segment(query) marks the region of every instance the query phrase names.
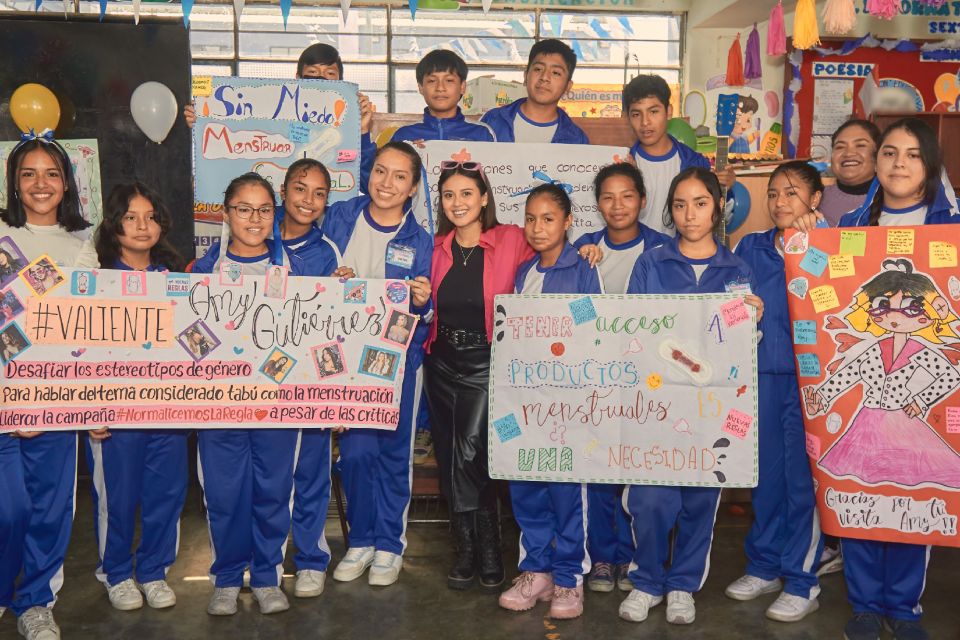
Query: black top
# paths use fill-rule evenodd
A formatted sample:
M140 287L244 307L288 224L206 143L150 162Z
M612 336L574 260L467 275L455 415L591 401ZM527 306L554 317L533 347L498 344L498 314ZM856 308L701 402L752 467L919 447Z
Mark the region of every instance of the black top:
M454 239L451 247L453 260L450 269L440 284L437 294L438 316L441 324L456 329L486 332L483 287L484 249L478 245L464 250Z

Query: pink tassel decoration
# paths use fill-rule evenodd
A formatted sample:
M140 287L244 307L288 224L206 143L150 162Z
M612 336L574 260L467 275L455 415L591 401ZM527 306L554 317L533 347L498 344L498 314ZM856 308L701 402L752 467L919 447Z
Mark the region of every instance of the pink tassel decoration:
M767 45L767 54L773 56L782 55L786 53L786 38L782 2L779 2L771 11L769 22Z
M825 30L828 34L843 35L848 33L854 28L856 21L856 13L854 0L827 0L822 14Z
M938 8L942 6L947 0L919 0L920 3Z
M740 42L740 34L738 33L737 38L731 46L728 53L728 64L725 79L725 83L729 86L741 86L745 84L742 54Z
M762 75L760 52L760 38L756 23L748 38L745 52L744 69L744 78L748 80L761 77Z
M868 13L876 17L889 20L896 16L899 12L900 6L900 0L867 0L867 4L866 8Z

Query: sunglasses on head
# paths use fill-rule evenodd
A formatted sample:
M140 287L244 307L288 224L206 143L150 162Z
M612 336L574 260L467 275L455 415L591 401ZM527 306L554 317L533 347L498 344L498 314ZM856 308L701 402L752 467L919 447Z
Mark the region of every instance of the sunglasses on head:
M451 160L445 160L440 163L441 170L445 171L459 169L472 172L482 172L483 168L481 163L473 161L466 161L462 162Z

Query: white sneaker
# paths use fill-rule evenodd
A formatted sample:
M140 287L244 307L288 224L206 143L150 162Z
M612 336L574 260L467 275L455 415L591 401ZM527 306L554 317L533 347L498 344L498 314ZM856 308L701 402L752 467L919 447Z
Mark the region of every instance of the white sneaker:
M663 600L663 596L655 596L639 590L633 589L621 603L619 607L619 617L625 620L636 622L641 622L647 619L649 613L649 609L660 604Z
M307 569L297 571L294 592L295 597L302 598L308 598L320 596L323 592L325 583L326 572L317 570Z
M107 586L108 595L110 603L115 609L123 611L135 610L143 607L143 598L133 579L129 578L115 585Z
M253 596L257 601L262 614L271 614L285 611L290 608L289 602L282 590L278 587L260 587L258 588L252 588Z
M844 566L843 556L840 547L831 547L825 546L821 555L816 573L818 577L842 571Z
M809 614L815 611L819 608L819 603L817 598L817 594L813 594L811 598L806 598L782 592L775 602L766 610L766 617L772 620L783 622L795 622L801 620Z
M747 601L752 600L764 594L778 591L782 588L780 579L767 580L747 574L737 579L728 586L725 591L725 595L730 598L741 601Z
M237 601L241 587L224 587L222 588L215 588L207 607L207 613L216 616L225 616L237 614Z
M19 633L28 640L60 640L60 630L54 619L52 609L40 606L36 606L29 609L19 616L17 624Z
M397 581L403 562L402 556L386 551L376 551L368 577L368 581L371 586L389 586Z
M692 624L695 620L696 611L693 597L691 593L682 591L670 591L667 595L667 608L666 615L668 623L677 624Z
M149 607L155 609L160 609L172 607L176 604L176 596L174 592L163 579L140 584L140 588L146 597L146 601Z
M337 566L334 572L333 576L335 580L345 582L351 581L360 577L374 561L375 549L372 545L368 547L352 547L348 549L344 557Z

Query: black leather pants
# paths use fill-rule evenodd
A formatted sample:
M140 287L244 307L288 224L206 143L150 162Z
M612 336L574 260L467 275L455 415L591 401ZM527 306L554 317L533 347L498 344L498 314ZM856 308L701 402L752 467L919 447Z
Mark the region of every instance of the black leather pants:
M439 336L425 362L425 384L430 414L431 428L440 479L441 488L453 512L461 513L483 508L496 508L495 489L488 475L488 387L490 360L490 346L455 346Z

